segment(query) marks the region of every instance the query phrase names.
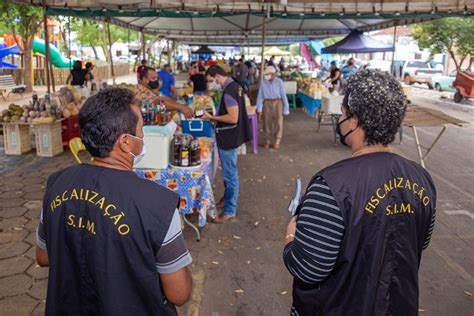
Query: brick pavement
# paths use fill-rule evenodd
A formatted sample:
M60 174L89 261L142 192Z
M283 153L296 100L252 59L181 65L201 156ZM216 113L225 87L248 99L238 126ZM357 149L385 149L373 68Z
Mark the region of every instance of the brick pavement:
M39 267L35 260L36 236L36 229L39 219L43 194L48 176L52 173L73 163L72 157L68 151L55 158L38 158L34 152L18 157L1 155L0 160L0 202L1 206L0 211L0 316L44 315L44 311L47 285L48 268Z

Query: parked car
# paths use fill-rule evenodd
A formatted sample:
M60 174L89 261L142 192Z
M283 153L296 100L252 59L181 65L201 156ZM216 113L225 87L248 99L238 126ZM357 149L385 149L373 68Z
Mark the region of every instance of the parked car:
M438 91L448 91L453 92L457 91L452 87L452 85L456 77L457 71L455 70L453 71L447 75L433 76L431 79L431 83L434 88Z
M438 75L442 75L444 71L437 69L433 69L429 63L421 61L407 61L404 65L402 71L403 75L403 79L406 84L410 85L414 83L422 83L427 84L430 89L433 89L432 81L431 78Z
M389 72L391 71L391 61L385 60L370 60L367 65L366 68L371 69L377 69L382 71Z

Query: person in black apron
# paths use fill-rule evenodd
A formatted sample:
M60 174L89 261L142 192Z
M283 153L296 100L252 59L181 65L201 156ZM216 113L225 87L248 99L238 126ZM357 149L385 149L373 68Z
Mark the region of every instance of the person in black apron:
M400 84L386 72L365 70L350 76L342 107L342 115L337 125L337 130L341 143L351 148L352 157L336 163L318 172L311 181L294 217L288 225L285 243L284 260L287 269L294 277L292 315L418 315L418 273L422 252L428 246L435 223L436 192L432 179L426 170L416 163L391 152L389 145L395 138L405 114L407 101Z
M175 305L183 305L190 297L192 285L191 276L187 267L192 260L183 238L177 207L180 199L179 195L151 181L139 178L131 169L143 157L146 151L143 141L143 123L139 104L135 104L133 94L126 89L105 89L89 98L81 109L79 119L82 139L88 151L94 158L91 164L78 164L55 173L48 178L37 236L37 261L42 266L50 266L45 315L177 315Z
M215 131L218 150L222 168L222 173L225 189L223 211L217 218L215 222L223 222L234 218L237 214L237 206L239 190L239 185L237 159L238 147L251 140L249 121L245 105L244 93L242 87L227 74L224 69L217 65L213 65L206 72L207 80L222 87L223 93L217 112L215 116L206 112L202 119L208 119L215 122Z

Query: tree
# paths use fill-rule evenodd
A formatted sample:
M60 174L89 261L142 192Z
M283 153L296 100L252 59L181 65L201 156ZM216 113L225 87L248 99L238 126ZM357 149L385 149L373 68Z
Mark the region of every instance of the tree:
M0 20L2 20L13 35L22 54L24 54L25 67L24 76L24 83L26 86L26 91L30 93L33 89L33 82L34 82L32 62L32 43L35 35L40 29L42 22L42 9L35 6L11 3L5 0L0 0ZM23 46L18 42L16 36L20 36L23 42Z
M474 18L460 18L454 17L452 18L446 18L418 24L412 26L412 35L417 42L420 48L429 48L432 54L447 52L454 62L458 71L463 63L469 55L474 56ZM470 68L472 64L472 57L469 67Z
M76 18L71 19L71 30L76 32L78 41L84 46L90 46L93 50L96 60L98 57L96 47L99 46L103 49L107 61L111 60L110 59L108 47L109 43L107 34L106 33L107 28L97 21L89 20L84 20ZM127 29L114 25L110 25L111 39L112 43L118 42L125 43L130 37L130 41L134 41L138 40L138 33L135 31L128 31Z

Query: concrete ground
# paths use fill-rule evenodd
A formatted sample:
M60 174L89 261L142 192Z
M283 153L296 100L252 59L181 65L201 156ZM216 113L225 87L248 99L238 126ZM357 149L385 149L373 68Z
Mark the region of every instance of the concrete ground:
M340 145L334 145L331 126L323 126L317 134L315 120L305 115L299 108L286 118L282 148L278 151L260 149L258 155L248 154L239 158L241 190L237 220L220 225L210 223L203 229L201 242L196 242L194 232L188 228L183 231L194 260L191 268L194 280L194 291L191 301L180 309L182 315L210 315L215 316L238 315L287 315L291 301L291 279L282 262L283 241L288 220L286 209L296 175L301 175L305 186L314 173L323 167L350 156L350 152ZM474 303L472 296L474 268L473 264L474 182L474 111L466 107L456 107L447 102L443 103L422 91L415 93L413 104L442 110L471 123L464 127L449 126L444 136L425 163L436 184L438 193L437 221L431 244L424 254L420 269L420 315L473 315ZM47 269L38 267L34 261L35 230L38 220L42 196L47 177L53 172L75 163L69 151L55 158L38 158L33 153L17 157L5 156L0 148L0 315L43 315L47 281ZM393 151L414 160L418 159L411 130L405 129L403 143L394 142ZM419 128L420 141L428 143L434 139L439 128ZM219 177L215 185L216 198L222 195L222 183Z

